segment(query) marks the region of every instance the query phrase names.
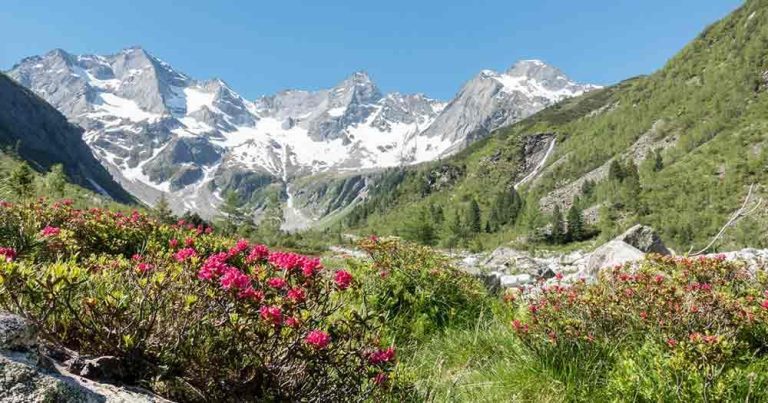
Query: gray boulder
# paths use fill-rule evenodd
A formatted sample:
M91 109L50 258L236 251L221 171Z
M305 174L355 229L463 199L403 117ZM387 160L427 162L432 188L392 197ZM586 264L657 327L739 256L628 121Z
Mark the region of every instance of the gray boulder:
M5 313L0 313L0 350L12 350L16 351L23 350L27 350L33 348L37 342L37 334L33 325L26 320L18 316Z
M594 251L589 258L585 267L579 274L588 280L593 280L597 279L600 270L607 267L611 267L629 262L641 260L645 257L645 253L637 248L619 239L615 239L601 246Z
M94 382L71 373L60 363L51 357L39 354L37 344L37 331L29 322L18 316L0 312L0 402L15 403L53 402L70 403L88 403L169 402L142 389ZM111 357L103 357L92 361L91 368L105 372L114 369L115 359Z
M533 276L526 274L520 274L518 275L505 275L500 277L500 284L502 288L506 288L519 287L531 284L535 281Z
M655 253L663 255L670 255L671 251L665 246L660 237L652 228L647 226L638 224L632 227L615 239L622 241L645 253Z

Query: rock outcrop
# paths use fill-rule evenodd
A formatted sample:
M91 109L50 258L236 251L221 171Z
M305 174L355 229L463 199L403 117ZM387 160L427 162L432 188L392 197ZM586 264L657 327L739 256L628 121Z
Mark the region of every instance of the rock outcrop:
M0 401L10 403L54 402L61 403L100 403L169 402L142 389L97 382L69 372L65 364L51 357L48 351L38 346L37 332L33 325L19 316L0 312ZM114 368L112 357L102 357L92 360L83 360L85 367L95 375Z

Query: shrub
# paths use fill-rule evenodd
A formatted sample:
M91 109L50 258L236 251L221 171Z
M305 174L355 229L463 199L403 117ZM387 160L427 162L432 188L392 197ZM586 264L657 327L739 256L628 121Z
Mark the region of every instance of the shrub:
M768 342L768 293L763 272L751 272L742 265L727 262L722 258L680 258L651 256L639 265L618 266L604 271L596 284L577 283L572 285L556 284L542 287L539 293L527 300L517 300L522 312L511 324L524 345L557 372L565 374L569 363L578 363L578 370L587 377L585 388L608 386L608 392L621 400L631 397L651 401L674 399L711 401L760 396L763 392L751 387L752 383L763 385L767 378L762 375L739 376L750 365L765 365ZM734 390L742 390L746 395L734 396Z
M384 391L395 362L395 347L381 345L373 319L345 304L343 294L353 291L358 282L346 271L325 269L318 259L292 253L270 251L266 246L219 237L207 229L180 222L171 226L160 224L137 211L127 215L98 209L78 210L65 203L46 204L40 201L24 205L5 204L0 209L0 244L4 258L0 260L0 307L23 315L40 325L49 340L89 355L111 355L120 358L126 372L124 381L147 386L175 400L288 400L343 401L364 399ZM169 385L187 385L186 392Z
M470 275L452 266L447 257L426 247L392 238L382 239L373 237L360 241L358 246L369 254L372 262L354 265L355 275L362 279L358 292L366 307L380 314L390 336L397 339L416 340L451 326L473 324L484 308L487 296L485 288Z

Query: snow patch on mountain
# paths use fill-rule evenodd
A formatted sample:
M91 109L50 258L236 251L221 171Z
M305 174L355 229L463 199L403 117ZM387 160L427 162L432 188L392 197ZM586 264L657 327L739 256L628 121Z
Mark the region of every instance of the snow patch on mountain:
M325 173L352 173L431 161L461 149L473 139L525 117L560 100L597 88L572 82L562 72L538 60L519 62L503 73L485 70L468 82L451 102L437 101L420 94L382 93L366 73L358 71L331 88L317 91L289 90L249 102L220 80L197 81L140 48L133 47L111 55L72 55L60 50L24 59L9 72L14 79L36 92L85 129L84 139L121 184L142 200L155 200L164 192L176 210L191 209L208 216L214 215L223 189L234 188L248 201L255 192L274 184L279 184L297 222L306 219L293 203L291 183L300 177Z

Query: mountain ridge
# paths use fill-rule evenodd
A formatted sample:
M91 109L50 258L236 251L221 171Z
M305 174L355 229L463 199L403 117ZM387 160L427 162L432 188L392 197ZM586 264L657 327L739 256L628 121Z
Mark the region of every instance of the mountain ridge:
M241 96L221 79L195 80L139 47L131 47L111 55L73 55L59 49L21 60L8 74L59 108L70 120L86 129L85 139L102 162L125 188L149 205L165 193L176 211L191 210L208 217L215 216L224 190L236 190L244 201L257 210L265 206L266 194L277 192L278 198L287 204L292 197L288 190L296 179L328 172L344 175L430 161L450 155L498 127L517 120L561 99L598 88L569 81L562 72L539 61L521 61L506 72L490 76L486 70L467 83L452 102L437 101L422 94L382 93L367 73L358 70L331 88L312 91L286 90L251 101Z

